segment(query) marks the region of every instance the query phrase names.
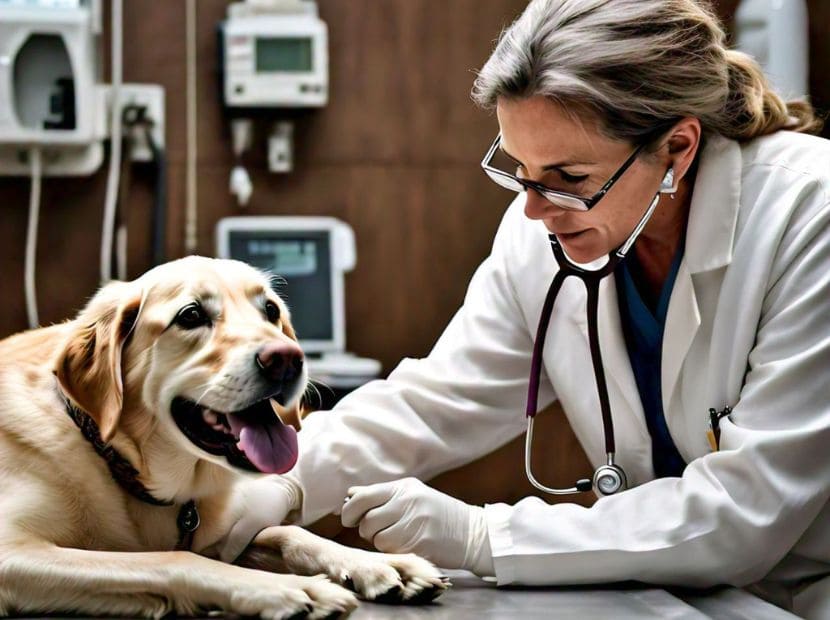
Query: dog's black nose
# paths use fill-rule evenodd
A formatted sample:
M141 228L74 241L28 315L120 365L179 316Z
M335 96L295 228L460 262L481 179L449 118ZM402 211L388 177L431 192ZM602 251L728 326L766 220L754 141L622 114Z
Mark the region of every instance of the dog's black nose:
M299 346L291 342L277 341L271 341L261 346L255 355L255 362L262 376L271 382L288 382L297 378L303 368L303 354Z

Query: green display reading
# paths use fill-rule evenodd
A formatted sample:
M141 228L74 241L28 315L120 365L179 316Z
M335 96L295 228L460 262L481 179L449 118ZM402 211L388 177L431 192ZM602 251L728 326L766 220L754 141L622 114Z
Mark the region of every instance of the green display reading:
M256 38L256 72L307 72L312 70L312 40L308 38Z

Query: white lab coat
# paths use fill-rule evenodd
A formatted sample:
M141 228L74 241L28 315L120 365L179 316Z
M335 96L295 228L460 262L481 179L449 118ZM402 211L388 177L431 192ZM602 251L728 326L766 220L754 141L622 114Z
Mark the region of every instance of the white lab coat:
M668 307L663 347L662 390L666 422L679 452L689 464L681 478L654 479L649 436L621 330L614 279L606 277L601 286L599 328L615 430L618 460L633 488L616 496L599 499L591 508L527 498L514 505L488 504L485 511L498 583L577 584L632 579L655 583L706 586L722 583L745 585L765 578L781 582L830 573L830 168L830 142L788 131L742 144L716 137L709 140L702 153L690 211L685 250ZM301 456L293 474L305 489L301 518L306 524L338 508L349 486L413 476L427 479L488 453L522 433L532 343L544 297L556 268L544 225L524 217L522 195L507 210L490 255L473 276L464 304L427 358L404 360L385 381L374 381L346 397L332 412L309 416L301 433ZM540 409L558 397L591 462L597 467L605 458L600 410L591 366L583 284L569 277L558 298L545 344ZM734 409L730 419L722 420L721 452L712 453L706 438L709 407Z

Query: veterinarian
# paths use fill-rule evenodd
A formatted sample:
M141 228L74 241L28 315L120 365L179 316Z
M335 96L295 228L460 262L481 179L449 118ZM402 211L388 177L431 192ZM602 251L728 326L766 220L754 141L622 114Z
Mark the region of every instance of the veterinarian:
M785 103L770 87L754 60L728 48L717 20L700 0L534 0L502 37L475 82L474 100L497 113L499 136L482 163L490 179L519 192L500 225L490 255L473 276L464 303L426 359L405 359L386 380L370 383L344 399L332 412L309 416L300 435L301 455L297 466L256 503L238 530L241 545L257 520L290 518L304 525L334 511L382 551L419 553L442 566L495 576L500 584L578 584L627 580L704 587L717 584L750 585L769 598L810 618L830 612L830 142L810 135L820 128L809 103ZM531 402L530 418L558 398L596 473L560 492L592 489L601 498L591 507L526 498L515 505L469 506L420 482L485 455L526 431L525 404ZM535 437L536 450L544 449L545 437Z

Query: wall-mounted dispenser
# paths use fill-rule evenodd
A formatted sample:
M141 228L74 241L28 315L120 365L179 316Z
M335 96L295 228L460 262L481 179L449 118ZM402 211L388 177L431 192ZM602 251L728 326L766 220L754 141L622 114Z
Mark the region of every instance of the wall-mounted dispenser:
M134 161L151 160L156 168L156 205L154 227L154 255L159 256L163 245L164 203L166 188L164 148L164 92L159 86L123 83L123 0L111 0L111 84L102 84L100 38L102 31L101 0L0 0L0 175L30 176L31 185L25 255L24 280L28 320L31 327L39 325L36 297L35 267L42 178L47 176L90 175L102 165L105 139L110 138L109 160L100 257L101 282L110 281L114 258L120 279L126 279L126 220L120 198L125 192L119 192L122 144L128 147L127 155Z
M62 2L0 3L0 175L29 175L30 167L21 154L34 146L42 147L44 175L89 175L101 165L103 155L102 140L106 133L105 90L99 83L100 68L98 61L97 38L100 33L100 0L92 0L89 4Z

